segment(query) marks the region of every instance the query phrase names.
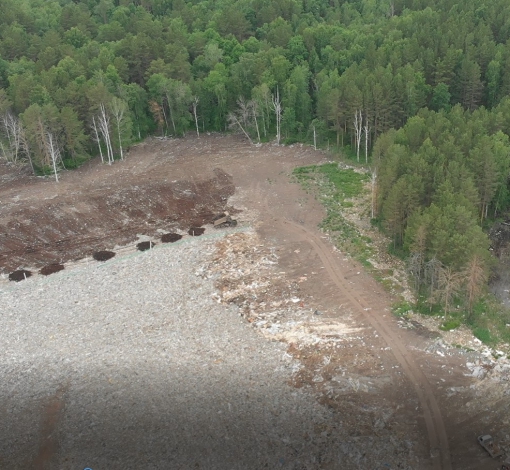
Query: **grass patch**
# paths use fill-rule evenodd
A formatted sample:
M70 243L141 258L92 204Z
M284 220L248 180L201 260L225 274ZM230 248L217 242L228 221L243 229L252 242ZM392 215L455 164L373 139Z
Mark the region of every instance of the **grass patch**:
M392 306L392 313L397 316L400 317L405 317L409 312L413 310L413 306L409 303L405 301L400 302L396 303Z
M473 333L476 338L477 338L485 344L489 344L493 343L494 339L491 334L488 328L480 328L478 327L473 329Z
M360 236L355 229L346 227L347 223L340 214L340 208L354 207L354 202L347 200L362 195L363 191L363 183L368 179L367 175L357 172L352 169L340 168L337 163L330 163L322 165L314 165L296 168L293 172L294 177L301 183L305 190L313 190L319 199L327 209L327 216L322 224L324 228L333 231L345 232L348 238L356 237Z
M457 328L461 325L461 321L458 319L449 319L442 323L439 327L440 330L445 331L449 331L453 330Z
M506 325L510 325L510 310L502 305L495 297L487 295L475 304L471 313L466 315L466 322L471 328L476 337L486 344L495 344L499 342L510 343L510 327Z
M355 203L351 199L362 196L364 192L364 182L368 180L368 176L349 168L342 168L335 162L322 165L315 165L296 168L293 172L294 177L298 180L306 191L315 194L326 210L327 215L321 223L320 228L329 233L335 245L346 251L370 271L375 270L369 260L373 254L372 241L369 237L363 236L355 226L345 218L342 211L354 207Z

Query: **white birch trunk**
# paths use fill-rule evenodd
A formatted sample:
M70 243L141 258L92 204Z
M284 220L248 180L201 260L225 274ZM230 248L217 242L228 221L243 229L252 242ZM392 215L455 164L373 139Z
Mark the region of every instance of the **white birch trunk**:
M108 163L111 165L114 161L114 157L110 134L110 128L109 124L110 122L110 118L103 103L101 103L100 108L101 113L99 119L100 128L107 150Z
M272 95L272 103L276 118L276 135L277 145L281 144L280 143L281 137L281 119L282 107L279 95L279 90L277 86L277 89L276 96Z
M260 133L258 123L256 112L255 108L254 110L254 114L253 114L256 127L258 142L259 144L261 139L260 137Z
M30 149L30 145L26 136L25 130L21 123L20 124L20 143L21 147L23 150L30 163L31 168L34 175L36 174L34 165L32 159Z
M368 123L366 123L364 127L365 141L365 151L366 163L368 163L368 142L369 138L370 128L368 125Z
M110 105L110 108L116 122L119 142L119 147L121 160L124 160L124 156L122 143L121 132L121 124L124 118L127 108L127 104L123 101L117 98L113 98L113 99Z
M173 116L171 102L168 94L167 92L166 97L168 105L169 112L170 118L172 125L174 133L174 137L176 134L176 128Z
M357 160L359 163L360 149L361 140L362 132L362 120L363 122L362 114L361 110L356 110L355 112L354 121L355 137L355 141Z
M102 163L104 163L104 159L99 135L95 119L94 115L92 118L93 126L92 126L94 131L95 139L93 139L97 142L100 154L100 156Z
M377 190L377 170L378 169L374 168L371 175L371 190L372 194L371 209L371 218L374 219L375 217L376 194Z
M251 144L253 144L252 140L249 135L243 127L241 123L234 113L229 113L228 118L229 124L230 122L230 127L238 126L240 129L244 134L247 138Z
M60 154L57 143L54 140L53 134L48 131L46 135L47 139L46 143L49 154L51 158L55 179L57 183L59 182L58 175L57 167L57 163L60 159Z
M199 99L196 95L193 100L192 107L193 105L193 113L196 127L197 137L199 137L200 136L199 129L197 114L197 108L199 101Z

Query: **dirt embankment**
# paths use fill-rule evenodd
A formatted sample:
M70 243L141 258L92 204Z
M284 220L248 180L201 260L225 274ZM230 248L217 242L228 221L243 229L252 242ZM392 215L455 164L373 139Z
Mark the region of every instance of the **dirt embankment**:
M60 263L91 256L93 252L133 242L139 234L159 236L158 230L178 229L187 230L191 227L198 227L211 221L215 214L223 210L229 197L235 192L232 178L220 169L214 169L214 177L206 179L169 181L162 178L154 179L136 175L123 176L121 180L115 179L97 189L92 182L86 180L80 185L66 184L67 192L48 181L38 182L33 179L24 180L24 191L33 184L45 187L47 196L34 198L27 194L21 197L17 195L19 189L13 181L8 189L3 187L1 193L4 204L0 211L0 270L5 273L26 266L38 268L51 263ZM100 168L99 177L109 178L108 167Z

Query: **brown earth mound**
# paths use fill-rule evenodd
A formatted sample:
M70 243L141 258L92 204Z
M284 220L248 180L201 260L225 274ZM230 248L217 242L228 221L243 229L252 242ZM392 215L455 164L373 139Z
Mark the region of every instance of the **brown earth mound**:
M60 271L65 269L64 265L56 263L52 263L54 264L47 265L42 268L39 272L39 274L44 275L46 276Z
M31 271L25 270L17 270L9 274L9 280L12 281L18 282L26 279L32 275Z
M144 241L146 242L141 242L137 244L137 249L140 251L146 251L153 248L156 244L154 242L150 241Z
M188 234L192 236L198 236L202 235L205 231L205 228L199 227L193 227L188 230Z
M162 243L173 243L182 239L182 235L175 233L169 233L162 235L161 239Z
M104 250L106 251L101 251L93 253L93 258L97 261L106 261L114 257L115 256L115 252L111 251L108 251Z

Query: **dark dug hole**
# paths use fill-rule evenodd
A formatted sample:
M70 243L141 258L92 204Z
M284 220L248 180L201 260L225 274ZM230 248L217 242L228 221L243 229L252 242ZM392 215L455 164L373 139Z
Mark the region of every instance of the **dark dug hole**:
M106 261L114 257L115 256L115 252L111 251L98 251L100 252L96 252L93 254L93 258L97 261Z
M47 276L48 275L64 270L64 265L56 263L48 265L47 265L42 268L39 272L39 274Z
M182 239L182 235L175 233L169 233L162 235L161 240L164 243L172 243Z
M188 234L192 236L198 236L202 235L205 231L205 228L199 227L193 227L189 229Z
M141 242L137 244L137 249L140 251L146 251L153 248L155 245L155 243L151 241L147 241L145 242Z
M32 274L31 272L27 270L17 270L9 274L9 280L12 281L19 282L33 275Z

